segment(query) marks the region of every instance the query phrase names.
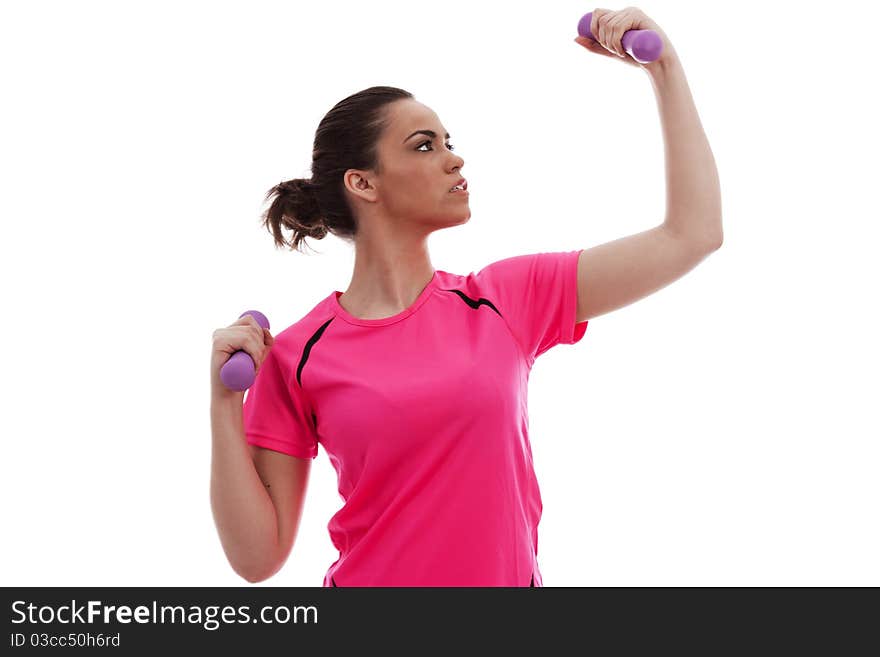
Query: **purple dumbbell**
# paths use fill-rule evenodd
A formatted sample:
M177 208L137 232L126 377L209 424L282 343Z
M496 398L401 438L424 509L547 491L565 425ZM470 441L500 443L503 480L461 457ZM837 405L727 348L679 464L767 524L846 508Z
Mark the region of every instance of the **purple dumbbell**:
M629 30L624 33L621 40L624 50L641 63L647 63L655 61L660 57L663 46L662 39L656 31L647 29ZM590 28L592 16L592 11L582 17L578 24L578 35L595 40Z
M249 388L253 383L255 378L256 366L251 356L244 350L236 350L221 368L220 373L220 379L227 388L237 391L243 391ZM269 320L261 312L254 310L249 310L241 314L239 319L250 313L260 326L266 329L270 328Z

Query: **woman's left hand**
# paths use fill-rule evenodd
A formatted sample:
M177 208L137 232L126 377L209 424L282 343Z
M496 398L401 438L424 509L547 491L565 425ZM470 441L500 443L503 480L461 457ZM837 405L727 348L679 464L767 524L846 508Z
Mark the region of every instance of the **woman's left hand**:
M664 60L672 59L676 54L666 35L660 27L642 11L635 7L628 7L619 11L598 8L593 10L590 28L596 40L580 36L575 39L578 43L594 53L619 59L628 64L642 68L655 65ZM621 42L624 33L630 30L649 29L656 31L661 38L663 45L661 57L653 62L642 63L635 59L625 51Z

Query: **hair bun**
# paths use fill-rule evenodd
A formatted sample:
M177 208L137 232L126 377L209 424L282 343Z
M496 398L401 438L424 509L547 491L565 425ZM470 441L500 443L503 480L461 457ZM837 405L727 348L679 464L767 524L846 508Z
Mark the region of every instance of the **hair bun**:
M303 179L293 179L280 182L276 187L278 194L293 192L314 192L314 184L311 180L302 178Z

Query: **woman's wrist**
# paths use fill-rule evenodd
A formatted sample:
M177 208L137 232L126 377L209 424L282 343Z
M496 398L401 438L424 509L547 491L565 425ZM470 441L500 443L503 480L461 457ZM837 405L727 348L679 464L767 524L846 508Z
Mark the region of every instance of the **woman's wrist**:
M660 83L669 76L681 71L682 66L675 50L670 46L664 50L661 57L656 61L644 66L644 69L655 83Z
M211 392L211 412L223 414L235 413L241 413L244 395L244 391L233 391L223 388L213 388Z

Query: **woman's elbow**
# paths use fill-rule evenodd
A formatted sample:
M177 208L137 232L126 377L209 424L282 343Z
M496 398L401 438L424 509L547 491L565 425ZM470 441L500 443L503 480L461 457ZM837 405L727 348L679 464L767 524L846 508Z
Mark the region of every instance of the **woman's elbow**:
M268 570L259 570L235 569L235 572L246 581L253 584L267 580L276 574L280 568L278 565Z

